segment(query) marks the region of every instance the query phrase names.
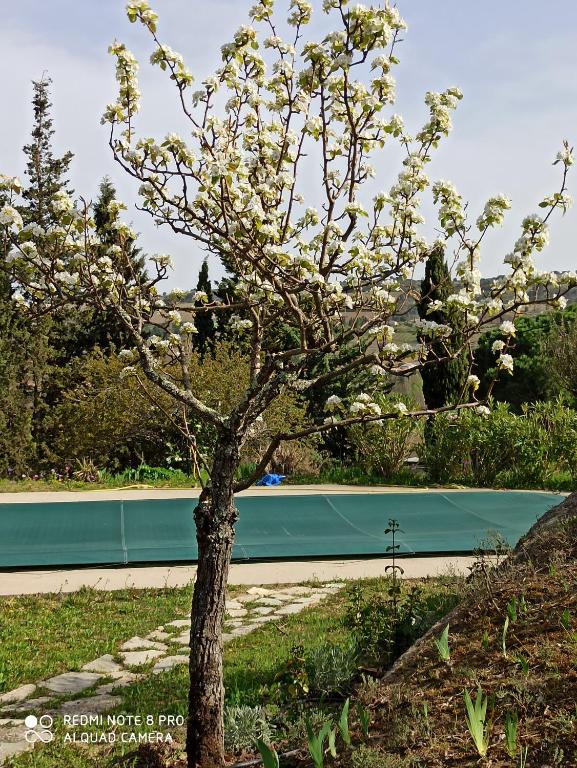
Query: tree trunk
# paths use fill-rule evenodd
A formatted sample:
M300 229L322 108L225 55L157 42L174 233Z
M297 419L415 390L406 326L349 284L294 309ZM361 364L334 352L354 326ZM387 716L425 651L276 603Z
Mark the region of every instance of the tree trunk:
M213 471L211 492L206 500L201 499L195 510L198 548L198 566L192 602L189 710L187 728L187 756L189 768L221 768L224 764L224 741L223 718L224 702L222 630L224 617L228 573L234 539L234 526L238 517L233 494L233 477L238 461L238 448L232 441L227 445L219 445Z

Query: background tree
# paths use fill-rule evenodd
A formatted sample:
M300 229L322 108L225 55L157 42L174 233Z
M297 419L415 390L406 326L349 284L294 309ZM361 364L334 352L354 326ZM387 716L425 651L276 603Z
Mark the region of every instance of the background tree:
M30 394L32 369L30 361L30 352L32 340L26 319L18 310L14 298L14 292L7 270L8 242L4 237L0 242L2 246L0 253L0 473L5 474L9 472L18 475L24 470L34 453L34 446L32 438L32 399ZM0 177L0 210L8 203L5 177Z
M431 365L424 367L421 373L424 400L428 408L433 409L460 402L466 392L467 379L470 371L470 361L463 344L466 335L459 327L459 318L450 318L450 311L446 306L446 299L454 293L452 277L446 262L444 247L438 243L432 248L425 262L425 275L421 285L420 299L418 303L418 312L421 319L431 321L441 325L449 325L453 330L451 335L437 341L424 334L424 340L428 346L427 360ZM443 308L436 309L437 305Z
M431 410L411 410L397 401L385 413L373 398L382 376L408 376L431 365L425 338L418 349L394 342L393 318L406 300L406 279L431 250L421 232L420 199L430 183L424 171L441 138L451 130L451 113L462 96L457 88L425 95L429 116L413 137L407 134L399 117L382 114L394 100L393 69L399 33L406 28L395 7L348 6L344 0L328 0L323 5L334 31L318 43L305 38L313 8L304 0L292 0L288 18L291 40L283 41L276 28L271 0L257 2L250 15L265 31L262 36L251 26L242 27L222 50L222 66L195 92L188 91L194 79L180 55L158 40L157 16L143 0L128 5L128 17L145 25L156 43L151 62L167 72L190 127L191 145L173 133L159 141L134 134L140 96L135 57L119 42L110 47L117 61L118 100L107 107L103 120L111 125L110 143L116 159L138 182L142 208L181 235L188 237L231 266L238 279L235 303L189 307L158 291L170 263L167 256L154 257L151 276L141 285L127 280L93 249L86 212L62 203L61 225L68 228L65 242L56 231L40 237L43 247L31 252L6 206L0 214L12 242L15 279L21 282L25 307L41 292L48 307L57 295L79 303L112 308L130 331L133 344L121 354L127 363L126 375L141 375L185 406L195 421L214 431L215 439L207 455L200 451L193 431L189 439L209 477L194 512L198 545L198 562L191 615L190 685L187 750L189 767L224 767L222 637L227 579L237 517L235 494L256 480L281 443L327 432L335 427L431 415ZM497 318L512 316L531 302L525 285L539 282L545 289L544 302L556 299L577 282L574 272L555 282L537 270L532 257L547 244L547 222L554 210L567 208L566 175L573 158L568 144L558 153L563 173L559 192L544 201L542 216L527 216L511 257L511 274L494 282L487 297L480 296L479 247L489 228L500 224L510 204L503 196L490 197L473 230L458 192L446 181L431 186L443 237L453 238L460 290L446 298L465 342ZM189 364L195 327L187 317L223 311L230 313L230 330L249 350L248 378L230 412L195 394ZM304 394L313 387L329 383L358 368L374 377L365 390L327 397L324 418L294 428L290 423L271 435L252 476L236 480L243 446L273 403L286 393ZM371 157L387 141L398 140L405 153L398 179L389 191L370 191ZM348 345L356 345L355 357L310 380L307 362ZM499 368L510 369L513 364L508 348L516 327L509 321L502 323L502 347L497 351ZM455 328L423 319L420 330L430 339L451 338ZM285 325L294 329L297 344L280 350L273 331ZM66 271L53 268L64 247L72 255ZM302 193L304 179L321 211L305 205ZM162 333L145 334L153 316ZM128 239L131 229L119 221L114 226ZM458 409L485 407L472 399Z
M59 223L58 197L72 194L67 176L73 156L70 150L56 157L53 146L54 131L50 95L51 78L44 77L33 82L33 122L30 142L22 148L26 158L25 183L22 193L23 200L18 209L24 224L31 231L47 231ZM60 390L59 383L62 367L70 357L69 348L74 346L74 339L78 331L78 312L60 305L50 316L43 314L28 320L29 342L27 353L30 367L28 375L32 405L31 411L33 440L36 448L35 460L42 460L46 453L48 436L45 431L45 420L53 403L58 399Z
M543 359L548 361L549 369L554 386L559 389L559 393L566 393L571 399L573 403L577 405L577 306L573 306L560 314L557 321L553 324L542 345Z
M573 305L564 310L553 311L530 317L520 317L516 323L516 334L514 340L516 364L512 375L500 376L492 387L492 396L498 401L510 403L514 410L519 413L523 404L553 399L564 392L575 391L575 385L571 385L571 351L574 347L575 327L577 316L577 306ZM483 397L494 380L496 375L494 344L499 342L500 337L498 329L492 329L481 336L475 353L476 369L481 382L480 391Z
M33 104L34 119L30 143L24 146L23 151L27 158L25 174L28 180L22 195L26 203L19 208L25 224L31 223L44 229L56 221L53 206L55 196L62 192L72 194L67 177L73 154L69 151L60 157L55 157L53 149L53 137L55 133L51 114L50 87L52 80L44 76L41 80L33 81Z
M216 326L214 317L211 313L203 312L198 314L196 322L197 333L195 337L195 345L201 355L211 354L214 350L216 339ZM211 283L209 276L208 260L205 258L200 269L194 298L196 307L201 307L203 303L212 304L214 300Z

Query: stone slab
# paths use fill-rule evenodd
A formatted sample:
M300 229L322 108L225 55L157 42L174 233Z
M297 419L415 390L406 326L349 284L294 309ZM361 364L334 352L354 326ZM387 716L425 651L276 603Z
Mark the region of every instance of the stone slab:
M190 631L187 630L179 635L172 638L172 642L182 645L189 646L190 644Z
M119 663L115 662L113 656L110 654L106 654L86 664L82 668L83 671L94 672L106 674L110 674L124 671L122 667Z
M144 665L157 658L164 655L164 651L153 649L144 649L146 650L134 651L125 651L120 653L120 655L123 659L125 665L129 667L136 667Z
M58 714L65 715L97 714L111 709L120 705L123 701L121 697L107 694L103 694L76 700L68 701L62 704L58 710Z
M85 672L70 672L55 676L41 683L42 686L55 693L64 694L69 695L79 693L93 686L102 678L102 674L84 671Z
M191 623L191 619L178 619L173 621L166 624L165 626L175 627L179 628L184 627L190 627Z
M180 655L175 655L173 656L168 656L160 660L152 669L153 674L159 674L162 672L170 670L179 665L183 665L188 664L188 656Z
M3 765L6 760L17 755L33 749L34 745L29 743L25 740L13 741L4 741L5 737L4 728L0 733L0 765ZM23 731L22 727L19 727L18 732L21 736Z
M121 675L117 676L110 684L112 685L112 690L119 688L125 687L141 679L142 675L130 672L125 672Z
M270 606L277 607L282 605L284 601L277 598L269 597L261 597L254 601L257 605L262 606Z
M254 625L245 625L243 626L234 628L229 634L233 637L237 637L249 634L258 627Z
M303 610L303 604L298 603L293 603L284 606L276 611L277 616L291 615L299 613Z
M254 624L263 624L272 621L273 621L278 617L274 614L270 614L265 616L260 616L252 618L251 621Z
M34 693L36 689L36 685L32 684L24 685L0 695L0 704L11 704L19 702L27 698Z
M27 711L33 712L40 707L41 707L52 701L51 697L44 696L31 699L25 700L15 705L11 705L10 707L6 707L3 711L7 711L15 713L19 713Z
M121 645L121 650L124 651L147 650L151 649L163 651L167 651L167 646L163 643L145 639L138 636L134 636Z

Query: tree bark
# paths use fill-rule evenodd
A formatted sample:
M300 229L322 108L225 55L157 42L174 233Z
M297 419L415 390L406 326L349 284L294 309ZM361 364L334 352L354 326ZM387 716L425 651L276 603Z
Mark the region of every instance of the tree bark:
M224 702L222 630L225 611L226 588L234 538L234 527L238 517L233 495L234 473L238 463L238 449L234 442L219 446L213 469L211 489L206 499L201 498L194 514L197 532L198 552L198 565L191 612L191 636L189 709L187 725L187 759L189 768L222 768L224 764L224 739L223 718Z

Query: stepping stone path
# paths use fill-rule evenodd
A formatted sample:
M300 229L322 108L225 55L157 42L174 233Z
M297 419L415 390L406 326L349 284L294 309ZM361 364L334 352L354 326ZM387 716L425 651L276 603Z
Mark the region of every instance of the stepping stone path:
M106 654L85 664L80 671L70 671L36 683L24 685L0 695L0 766L11 757L33 748L25 739L26 726L22 714L49 714L56 718L65 715L98 714L120 706L123 700L118 691L150 674L157 675L188 663L188 648L190 641L190 618L177 618L150 632L146 637L134 636L120 646L116 655ZM271 621L280 621L318 603L328 595L335 593L344 585L340 582L332 582L320 586L308 587L295 586L273 589L254 587L226 601L226 615L223 639L225 643L250 633ZM72 699L75 695L86 692L90 694L82 698Z

